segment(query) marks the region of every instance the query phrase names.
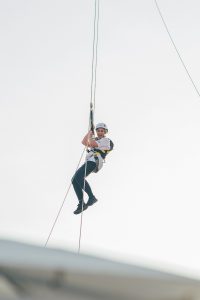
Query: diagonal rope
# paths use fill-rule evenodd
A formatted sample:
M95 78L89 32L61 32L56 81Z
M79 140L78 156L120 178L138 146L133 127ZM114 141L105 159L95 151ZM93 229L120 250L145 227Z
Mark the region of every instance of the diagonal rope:
M155 2L156 7L161 18L165 28L171 41L178 56L188 76L193 86L196 91L196 92L200 98L200 93L190 73L179 51L169 30L165 20L159 6L157 1L155 0L154 0Z
M68 187L67 191L64 197L64 199L59 209L55 219L52 226L47 239L45 243L44 247L46 247L48 243L53 231L58 219L62 209L64 205L66 199L70 190L72 183L72 181ZM78 169L80 164L85 151L85 148L87 147L85 147L82 153L77 166L76 168L76 172Z
M97 65L97 61L98 45L98 41L99 21L99 0L95 0L94 15L94 25L93 40L92 63L92 72L91 85L91 89L90 108L91 106L93 110L93 114L94 114L95 108L96 87L96 83ZM84 195L83 198L81 215L80 228L79 233L78 250L78 254L80 253L81 243L82 234L83 218L83 211ZM85 191L86 172L87 168L87 160L85 160L85 167L84 182L83 191ZM91 120L89 120L89 131L90 129ZM88 145L87 143L86 150L88 149Z

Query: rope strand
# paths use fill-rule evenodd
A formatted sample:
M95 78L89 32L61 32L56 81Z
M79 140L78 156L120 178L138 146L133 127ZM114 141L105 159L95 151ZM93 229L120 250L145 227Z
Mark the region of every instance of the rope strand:
M92 68L91 85L90 104L90 108L92 104L93 110L93 114L95 110L96 85L96 81L97 65L97 58L98 38L99 17L99 0L95 0L94 25L93 40L92 61ZM63 201L59 209L48 236L48 237L45 243L44 247L46 247L53 232L55 226L59 217L63 207L66 199L69 193L72 184L71 182L68 188ZM80 253L81 241L82 234L83 214L83 202L82 204L81 220L80 225L79 238L78 253ZM88 149L88 144L84 149L79 160L76 170L77 171L81 162L81 161L86 149ZM83 189L85 190L85 185L87 165L87 159L85 162L85 168L84 185ZM90 129L90 120L89 122L89 131ZM83 201L84 203L84 198Z
M159 6L157 1L155 0L154 0L159 14L164 25L170 39L179 58L189 78L193 86L196 91L196 92L200 98L200 93L194 81L191 76L189 70L188 72L188 68L187 68L185 63L184 62L182 57L175 43L169 30L165 20Z
M66 199L70 190L72 183L69 184L71 185L69 185L63 201L59 209L56 217L54 221L51 229L47 239L45 243L44 247L46 247L48 243L53 231L58 219L62 209L64 205ZM80 164L85 151L85 148L87 147L85 147L82 153L77 166L76 168L76 172L78 169Z
M92 105L93 109L93 113L94 115L95 107L96 88L96 84L97 64L98 40L99 20L99 0L95 0L94 24L93 42L92 63L92 70L91 87L91 91L90 108ZM80 253L81 243L82 234L83 218L83 211L84 195L83 198L82 209L81 214L80 229L79 234L78 251L78 255ZM86 172L87 168L87 159L85 162L85 168L84 183L83 192L85 189ZM89 131L90 129L90 119L89 121ZM88 149L88 145L87 143L86 149Z
M93 98L94 110L95 112L96 102L96 83L97 79L96 81L97 75L97 65L98 59L97 61L98 55L98 44L99 28L99 0L98 0L97 13L96 30L96 39L95 56L95 62L94 75L95 73L94 80L94 89Z

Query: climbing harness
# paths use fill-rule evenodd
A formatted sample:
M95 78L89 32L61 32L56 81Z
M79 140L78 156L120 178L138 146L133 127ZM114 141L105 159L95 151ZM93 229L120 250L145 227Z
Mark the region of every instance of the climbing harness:
M114 144L111 139L109 139L110 145L110 149L108 150L103 150L98 148L94 148L88 149L87 150L88 153L87 158L94 157L96 163L96 167L94 171L92 172L96 173L102 168L103 164L104 162L105 164L105 159L108 153L112 151L114 147ZM97 138L94 140L98 140Z

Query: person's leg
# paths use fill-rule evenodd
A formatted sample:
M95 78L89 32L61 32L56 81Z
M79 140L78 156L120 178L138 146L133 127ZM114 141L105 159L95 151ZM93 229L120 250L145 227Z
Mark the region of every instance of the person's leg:
M94 195L88 182L87 181L86 179L85 181L85 191L87 194L89 198L95 197L94 196Z
M72 179L72 184L75 192L80 203L83 199L83 193L82 189L76 179L75 174L74 177Z
M89 197L93 197L93 194L89 184L85 179L85 184L84 182L85 174L86 176L86 177L94 170L96 166L95 162L88 161L79 168L72 179L72 183L78 199L79 201L79 202L83 200L83 192L82 190L84 189L86 193L87 193Z
M87 202L87 206L91 206L92 205L98 201L94 195L88 182L87 181L86 179L85 182L85 187L84 184L84 176L83 178L83 188L86 193L87 193L89 198ZM94 163L90 161L88 163L86 175L87 177L96 167L96 163Z
M74 212L76 215L88 208L88 204L84 203L83 198L83 189L88 193L91 195L93 195L92 191L87 181L85 180L84 182L85 175L87 176L95 169L96 165L94 162L87 162L87 163L80 167L77 171L72 179L72 183L78 199L79 201L79 203L77 208Z
M86 171L85 168L85 164L82 166L84 166L83 170L84 172L80 178L79 177L79 182L82 189L87 193L89 197L93 197L94 196L92 192L91 188L89 184L85 178L85 174L86 176L86 177L91 173L93 172L96 167L96 163L91 161L88 161L86 164Z

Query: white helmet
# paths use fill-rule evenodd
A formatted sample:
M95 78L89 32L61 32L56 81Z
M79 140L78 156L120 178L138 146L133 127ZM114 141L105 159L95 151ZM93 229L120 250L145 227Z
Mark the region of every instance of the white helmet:
M108 131L108 129L106 124L104 123L98 123L96 126L96 130L100 128L102 128L106 130L107 133Z

